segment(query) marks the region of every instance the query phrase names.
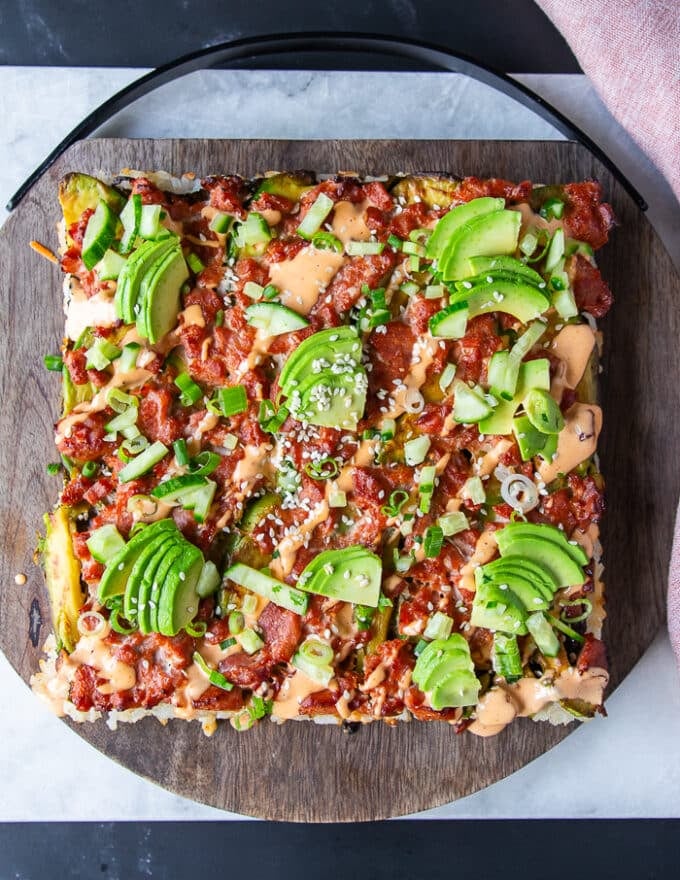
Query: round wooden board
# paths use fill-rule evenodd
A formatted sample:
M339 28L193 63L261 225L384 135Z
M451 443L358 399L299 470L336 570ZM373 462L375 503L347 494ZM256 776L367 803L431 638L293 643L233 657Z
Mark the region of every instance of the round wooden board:
M57 182L66 171L76 170L111 175L126 167L203 174L310 168L322 171L348 170L371 174L424 171L553 182L598 177L621 222L599 263L618 301L603 325L605 344L602 398L606 418L600 453L607 482L607 512L603 532L610 615L605 630L611 658L612 688L619 684L648 646L664 617L666 575L680 475L671 448L680 427L679 409L671 404L680 385L678 275L652 227L610 174L580 145L564 142L114 140L95 139L75 144L41 179L0 232L2 351L0 355L0 392L4 412L0 428L0 532L3 542L0 613L0 646L25 682L38 667L40 648L50 628L48 603L41 572L32 560L42 515L54 504L58 485L45 471L45 463L55 459L53 432L59 393L57 379L42 366L43 353L56 351L63 331L59 270L28 248L31 238L56 248ZM111 731L104 724L70 725L77 734L131 770L179 794L213 806L267 819L321 822L375 820L434 807L472 793L512 773L562 740L575 726L557 728L522 720L494 739L457 734L444 724L371 724L350 737L334 726L292 722L281 727L264 722L245 735L222 723L211 740L203 736L199 725L176 721L163 728L152 718ZM15 585L16 572L28 573L27 585Z

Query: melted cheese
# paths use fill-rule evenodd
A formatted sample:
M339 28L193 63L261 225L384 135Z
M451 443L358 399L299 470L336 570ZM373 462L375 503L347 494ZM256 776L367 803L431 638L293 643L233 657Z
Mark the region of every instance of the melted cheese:
M315 305L320 295L326 288L345 261L345 257L333 250L318 250L310 245L302 249L293 259L275 263L270 266L271 283L278 287L281 292L280 300L282 304L303 315L307 315Z

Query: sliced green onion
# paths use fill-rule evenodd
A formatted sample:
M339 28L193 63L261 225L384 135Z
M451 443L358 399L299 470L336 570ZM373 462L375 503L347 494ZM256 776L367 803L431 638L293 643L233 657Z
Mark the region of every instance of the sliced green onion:
M303 238L311 240L334 207L334 202L325 193L320 193L307 212L304 218L297 229L297 234Z
M401 250L404 241L394 234L390 234L387 239L387 244L391 247L396 250Z
M451 633L454 622L452 618L442 612L436 611L429 619L423 633L423 637L430 640L441 639L447 639Z
M205 484L195 489L183 496L182 501L183 509L193 511L194 519L199 523L203 523L208 515L211 506L217 489L217 484L213 481L205 479Z
M138 627L136 623L129 621L127 626L121 623L121 611L119 607L113 607L110 613L109 622L112 630L122 635L130 635L137 631Z
M61 463L56 462L52 462L47 464L46 469L48 474L53 475L58 474L62 467Z
M409 440L404 443L404 452L406 464L410 466L414 466L422 463L426 457L431 445L431 437L424 435L419 437Z
M573 640L582 643L585 641L584 637L579 633L567 625L561 620L547 613L546 616L552 625Z
M394 569L399 573L406 573L412 566L414 562L413 555L403 556L399 556L398 552L395 547Z
M162 442L156 441L138 456L129 462L118 474L118 478L121 483L128 482L141 476L149 471L165 457L169 450Z
M299 648L299 653L310 663L317 666L329 665L333 659L334 654L330 645L318 639L310 638L305 641Z
M104 370L112 361L121 355L121 349L109 342L105 339L100 337L95 342L86 352L86 369Z
M412 254L409 258L409 270L412 272L419 272L421 267L420 264L420 257Z
M400 290L408 296L413 296L418 294L421 288L417 283L410 281L409 282L405 282L400 285Z
M134 341L124 346L120 357L119 366L121 372L128 372L136 368L138 354L142 346Z
M434 487L434 481L436 477L436 466L426 466L421 469L418 481L420 491L433 491Z
M388 418L383 420L380 429L380 436L383 441L388 441L394 438L396 431L396 423L395 419Z
M215 315L215 327L218 328L223 326L224 320L224 309L219 309Z
M456 366L448 362L439 379L439 384L440 388L444 393L449 388L455 377L456 371Z
M244 651L250 655L255 653L264 647L264 642L256 632L252 628L248 628L239 633L238 641Z
M47 370L55 372L61 372L64 365L62 357L58 355L44 355L44 365Z
M546 272L552 272L564 255L565 247L565 237L563 228L559 228L553 233L546 256L545 267Z
M358 631L365 631L369 629L372 623L376 609L372 607L361 605L356 605L354 608L354 618L357 624Z
M224 436L223 441L223 447L229 451L233 451L237 447L238 443L238 439L236 435L229 433Z
M114 387L108 390L106 394L106 404L118 414L125 412L131 407L137 407L137 398L123 392L120 388Z
M288 416L289 412L287 408L283 406L277 411L272 401L268 400L261 400L259 409L258 418L261 429L267 433L275 434L282 427Z
M378 610L383 610L393 607L393 601L383 593L381 592L379 596L378 603Z
M334 673L333 668L329 665L318 665L309 661L299 650L293 657L291 663L305 675L324 687L327 687L333 677Z
M248 410L248 401L245 387L241 385L225 388L221 388L217 390L217 404L221 413L225 418Z
M380 255L384 249L385 244L381 242L363 241L348 241L345 245L345 251L350 256L359 256Z
M344 248L343 244L336 236L329 232L319 231L312 236L311 240L314 247L321 250L333 250L338 253L341 254Z
M87 461L82 468L82 475L87 478L93 478L97 472L98 468L97 463L93 461Z
M233 611L229 614L228 621L229 633L233 636L239 635L244 630L245 624L244 615L239 611Z
M110 421L106 423L105 428L106 432L117 432L135 425L138 415L138 408L135 406L129 406L128 408L114 416Z
M219 646L221 650L226 650L232 647L237 643L235 638L231 637L220 642Z
M138 426L135 424L123 427L120 432L126 440L134 439L140 436L140 432Z
M187 407L196 403L203 395L201 388L193 381L188 373L184 372L179 374L174 380L174 384L181 390L180 401L182 406Z
M409 233L409 241L424 244L428 241L432 234L433 230L425 228L416 228Z
M262 294L263 300L267 301L271 301L275 299L280 295L280 291L275 285L271 284L267 284L264 288Z
M139 433L135 436L124 440L121 445L121 448L132 455L137 455L145 450L149 445L148 439Z
M205 621L192 621L184 627L187 634L188 635L193 638L201 638L207 633L207 625Z
M462 487L462 494L467 497L476 505L482 505L486 500L486 495L483 483L479 476L475 476L468 479Z
M564 212L565 204L562 200L555 198L549 198L542 205L539 212L543 218L549 220L554 218L557 219L561 219Z
M414 655L418 658L423 651L428 645L430 643L424 639L420 639L415 646L414 651Z
M114 524L109 523L93 531L87 540L86 544L93 558L98 562L105 563L125 546L125 541Z
M155 204L153 205L142 205L141 212L139 230L139 237L147 239L154 239L160 233L161 205Z
M583 606L585 609L582 613L577 616L565 616L564 611L561 614L560 619L568 623L575 623L587 619L591 614L593 606L592 601L586 598L583 598L561 603L564 610L565 609L571 607L579 607Z
M243 293L250 298L257 301L262 299L264 288L263 286L251 281L249 281L244 284Z
M210 230L218 234L224 235L228 233L234 221L234 217L226 213L218 212L213 217L209 225Z
M333 490L329 493L328 502L330 508L344 508L347 503L346 493L341 490Z
M406 254L411 255L415 255L419 257L425 257L425 248L421 245L413 241L405 241L402 247L402 251Z
M217 468L221 461L221 457L216 453L205 450L201 452L189 461L188 466L188 472L196 476L207 476L213 473Z
M519 243L519 249L526 257L530 257L534 252L539 242L538 238L533 232L527 232L522 238Z
M441 528L443 533L446 537L454 535L469 528L469 523L465 514L461 511L457 511L444 514L437 519L437 525Z
M432 525L427 528L424 535L424 551L426 558L434 558L438 556L442 549L444 536L442 528L437 525Z
M339 466L336 459L329 456L322 459L308 463L305 468L307 475L316 480L325 480L335 478L339 473Z
M226 679L226 677L216 670L211 668L199 652L197 651L193 653L192 658L196 664L207 677L212 684L224 690L229 691L233 689L233 684Z
M409 499L410 495L406 490L398 489L392 492L387 503L381 507L381 512L389 517L396 517L399 513L404 505Z
M173 443L173 449L178 467L184 466L188 464L189 460L189 456L186 441L184 438L180 438Z

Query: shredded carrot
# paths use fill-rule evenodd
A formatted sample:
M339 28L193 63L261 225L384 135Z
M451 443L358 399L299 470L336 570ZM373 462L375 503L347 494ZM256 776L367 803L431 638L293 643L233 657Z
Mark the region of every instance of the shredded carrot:
M32 249L42 256L54 263L58 265L59 260L51 250L42 244L37 241L33 240L29 244Z

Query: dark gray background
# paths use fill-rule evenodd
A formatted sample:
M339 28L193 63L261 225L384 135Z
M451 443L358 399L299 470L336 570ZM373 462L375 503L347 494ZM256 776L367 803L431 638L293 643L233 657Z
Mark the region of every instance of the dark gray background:
M360 31L415 38L437 43L471 56L505 72L579 72L579 68L565 41L532 0L299 0L189 0L183 3L172 0L108 0L0 0L0 63L19 65L74 65L155 67L189 51L225 40L274 33L321 30L334 31Z

